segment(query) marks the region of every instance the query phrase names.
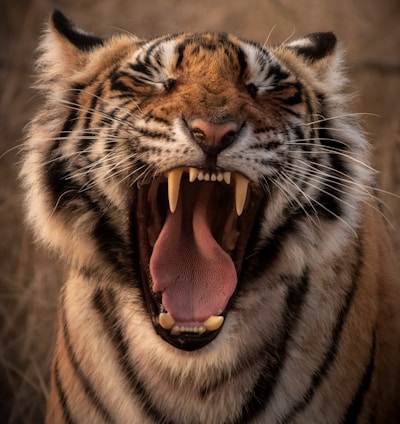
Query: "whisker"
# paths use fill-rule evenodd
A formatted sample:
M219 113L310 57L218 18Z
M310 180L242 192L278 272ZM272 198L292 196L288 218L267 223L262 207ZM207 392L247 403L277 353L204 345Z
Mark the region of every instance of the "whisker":
M327 117L321 117L321 119L318 119L310 122L306 122L305 121L304 126L314 125L320 123L322 123L338 119L351 117L370 116L379 118L380 116L377 114L365 112L353 112L351 113L346 113L338 115Z
M294 203L302 209L305 215L313 223L314 219L307 211L304 206L300 201L297 195L293 196L293 194L288 190L290 189L281 184L280 179L272 180L274 184L282 193L286 193L286 197L290 205ZM285 182L291 184L295 189L298 192L303 196L306 201L310 206L315 213L314 216L317 221L318 228L322 226L321 225L318 214L312 202L312 198L303 190L295 182L289 175L281 171L280 170L280 175L285 178ZM290 193L292 196L289 197Z
M349 228L352 233L356 236L357 236L356 232L353 227L340 216L335 213L332 211L327 207L316 199L315 198L311 198L312 202L313 202L331 215L333 216L340 221L347 227ZM327 193L325 194L332 195L324 190L321 190L321 188L308 182L303 180L306 184L307 182L308 186L315 188L320 192ZM334 196L331 197L333 197L340 201L348 206L353 207L346 202L345 202L341 199Z
M354 179L344 178L332 175L332 172L339 173L348 177L348 175L325 166L331 173L322 172L318 167L311 166L312 169L318 172L312 177L327 186L338 192L351 195L351 193L340 190L327 182L334 180L339 181L343 187L352 190L357 190L361 196L360 200L365 201L366 199L370 199L383 206L390 212L390 208L382 200L372 193L377 189L375 187L363 184ZM389 225L393 228L393 223L390 221L376 204L368 202L369 206L382 216ZM287 165L295 171L304 169L301 165L296 165L292 163ZM316 165L320 166L322 165L318 164Z
M26 147L23 142L14 146L5 151L1 154L0 155L0 159L2 159L9 154L14 151L18 149L19 149L17 153L18 155L26 149Z
M358 164L368 169L374 173L378 172L374 168L367 163L360 160L350 155L343 152L340 148L336 148L331 146L326 146L320 145L316 147L321 151L315 150L309 153L317 154L334 153ZM311 138L309 139L300 140L299 139L300 143L293 141L286 142L289 145L310 146L314 147L314 144L311 145L307 143L301 143L304 141L316 141L321 140L332 141L336 141L340 142L339 140L324 138L320 139L316 138Z

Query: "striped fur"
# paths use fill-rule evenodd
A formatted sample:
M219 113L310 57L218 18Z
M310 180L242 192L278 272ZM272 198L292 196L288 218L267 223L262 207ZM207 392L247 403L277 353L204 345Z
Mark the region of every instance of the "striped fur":
M44 92L45 102L28 129L22 176L26 191L27 218L41 241L65 259L71 271L60 296L57 340L52 367L47 423L115 423L214 424L231 423L390 423L399 418L400 290L368 160L368 146L358 126L356 116L346 111L348 99L343 93L342 54L333 34L313 34L288 44L268 49L227 34L182 34L145 41L126 34L103 40L81 31L56 10L40 46L38 87ZM149 216L142 204L150 198L154 180L164 184L164 174L181 167L243 175L250 183L243 217L237 218L241 233L232 254L239 279L224 311L225 321L215 338L189 349L174 346L175 337L162 331L156 314L164 309L154 292L147 264L152 250L145 234ZM216 145L207 145L191 130L190 119L198 118L219 128L227 122L240 122L240 128ZM181 196L186 196L189 184L185 181ZM215 207L223 210L224 205L216 198Z

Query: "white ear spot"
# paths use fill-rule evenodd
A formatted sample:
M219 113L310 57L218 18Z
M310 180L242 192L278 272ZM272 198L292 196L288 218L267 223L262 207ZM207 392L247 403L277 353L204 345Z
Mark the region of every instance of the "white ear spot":
M337 42L336 36L331 32L319 32L317 33L312 33L301 39L296 40L286 45L286 47L292 49L299 55L303 56L312 62L319 60L333 53Z

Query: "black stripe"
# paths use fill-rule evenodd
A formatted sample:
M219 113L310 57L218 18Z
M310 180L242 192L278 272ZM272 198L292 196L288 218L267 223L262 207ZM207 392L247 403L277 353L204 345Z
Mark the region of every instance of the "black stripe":
M301 311L309 286L309 277L306 270L301 277L288 277L283 281L288 287L283 315L283 322L279 337L276 347L271 345L266 349L266 353L263 358L264 364L259 377L251 393L251 395L242 409L241 415L234 423L239 424L249 422L258 416L267 406L284 365L286 359L288 343L300 317ZM296 285L293 280L298 280Z
M295 118L300 118L301 116L301 114L296 112L293 110L291 108L280 105L279 108L279 109L284 111L292 116L297 117ZM283 102L283 99L277 99L279 100Z
M328 219L335 219L343 215L343 208L340 199L343 191L346 191L342 184L343 175L347 175L351 178L351 173L345 164L339 152L342 152L348 150L343 142L333 139L329 132L323 128L319 134L319 140L322 146L326 146L327 147L331 170L332 178L327 177L326 182L322 187L315 206L321 215Z
M271 235L264 240L260 240L256 230L262 226L262 215L254 227L255 229L250 238L245 257L249 256L249 259L245 259L243 263L243 281L253 281L263 274L268 267L273 263L280 254L288 237L297 235L298 231L296 226L299 219L303 218L307 212L301 207L293 210L293 205L289 205L282 213L283 222L271 231ZM260 209L265 209L266 205L262 205Z
M66 394L62 386L61 378L60 377L58 364L58 360L56 360L54 367L54 372L55 386L59 399L61 406L63 416L65 424L74 424L74 422L70 409L68 405Z
M129 67L135 72L146 75L149 77L152 77L153 75L149 68L151 65L150 63L136 62L137 63L133 63L129 64Z
M172 40L177 37L175 36L177 35L166 35L168 36L161 37L150 42L152 43L149 47L145 48L145 55L143 60L146 64L151 66L151 58L155 59L159 65L160 66L162 67L163 65L160 61L159 56L154 54L153 55L154 50L164 43Z
M59 210L75 196L75 192L80 188L70 181L65 181L68 174L67 169L67 161L63 159L60 150L61 145L75 127L78 120L78 113L76 109L71 109L67 118L64 122L61 131L49 151L49 156L47 162L47 169L45 167L46 185L53 197L53 202L55 206L55 211ZM74 96L71 100L71 104L75 105L82 86L76 85L73 90Z
M83 371L77 358L72 345L68 329L67 319L66 316L66 312L62 303L61 308L61 312L62 328L64 340L70 363L73 368L78 379L85 393L92 405L107 423L113 423L114 421L104 405L99 398L94 388L92 383Z
M110 76L110 83L111 81L110 89L113 91L117 91L125 93L123 96L124 97L127 95L132 96L134 92L133 88L127 85L120 80L120 77L124 76L130 78L131 80L132 76L132 75L119 72L113 72ZM113 99L116 96L112 96ZM117 97L121 97L120 95Z
M317 389L318 389L331 367L339 350L339 344L342 331L355 296L359 278L360 270L362 266L363 254L361 244L362 240L358 239L358 243L356 247L356 252L357 258L352 271L352 281L351 286L345 297L344 304L338 314L336 323L332 333L331 341L329 347L321 364L312 376L312 380L310 385L304 394L280 422L282 423L286 423L293 419L297 414L306 408L313 398Z
M246 56L244 52L241 48L237 47L236 47L238 62L239 62L240 72L239 77L242 78L247 68L247 65Z
M75 183L70 179L68 179L69 174L68 167L69 164L67 160L62 158L61 152L53 151L51 157L50 155L45 173L46 180L45 184L53 199L54 211L55 212L59 211L69 205L68 203L81 197L78 193L81 187Z
M343 421L344 424L355 424L360 413L363 405L364 395L369 389L375 365L376 340L376 336L374 331L373 338L373 342L371 347L370 358L363 377L357 392L354 397L352 402L348 408L345 417Z
M293 95L288 98L279 98L280 101L289 106L294 106L302 102L303 100L302 89L302 85L299 83L296 84L292 84L294 85L290 87L295 87L296 91L294 95Z
M78 120L78 111L74 108L75 109L71 109L69 114L66 120L65 120L62 128L57 139L58 140L63 141L63 139L69 136L71 132L75 127L76 124ZM78 106L77 105L76 98L71 100L72 107ZM59 141L57 141L57 146L59 145Z
M180 66L182 62L184 54L185 48L186 50L187 42L182 42L184 43L180 43L177 48L178 58L177 57L176 68L178 69Z
M278 88L279 86L279 82L283 80L288 78L290 74L285 69L284 71L281 65L275 62L276 63L270 63L269 66L268 72L265 78L265 81L269 80L271 76L274 76L274 81L272 84L278 83Z
M99 313L103 322L105 331L107 332L114 346L118 356L119 364L125 377L129 382L129 386L135 396L140 398L139 404L141 404L143 409L152 420L159 424L173 424L153 403L143 383L140 379L134 365L130 360L129 347L128 343L124 335L123 327L118 312L119 308L115 299L115 295L112 290L106 290L98 289L93 298L93 304L95 308Z
M95 108L96 108L98 101L102 98L103 88L101 84L97 87L96 93L92 95L90 106L87 109L84 121L84 129L88 129L90 125L93 113L96 112Z
M103 213L98 218L93 231L93 236L96 240L99 251L103 254L109 265L112 266L117 275L121 275L127 284L131 284L132 280L135 280L135 272L133 269L131 259L134 256L132 247L130 243L125 243L122 237L115 226L111 223L111 219Z
M144 136L147 137L154 139L163 139L167 141L170 141L171 139L170 135L167 133L153 131L147 130L149 129L136 127L133 129L139 133Z

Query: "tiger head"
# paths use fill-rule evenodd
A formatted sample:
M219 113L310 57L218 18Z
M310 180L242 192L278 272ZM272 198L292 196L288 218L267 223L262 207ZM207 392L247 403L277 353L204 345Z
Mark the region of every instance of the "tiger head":
M82 273L90 281L127 285L140 292L143 306L159 335L173 346L186 350L195 350L209 343L218 335L231 312L238 308L256 276L273 267L289 232L297 232L299 239L311 238L322 221L341 226L344 230L351 226L346 197L355 197L356 185L341 183L345 174L354 182L362 172L344 151L354 150L353 157L361 157L364 144L354 140L351 118L338 118L344 101L334 96L342 80L340 69L340 56L333 33L319 33L270 49L225 33L178 34L145 41L126 34L103 40L78 29L59 12L55 12L42 46L38 66L40 77L39 86L46 95L46 106L30 126L27 158L22 172L28 191L27 201L29 217L41 238L68 259L74 272ZM308 253L293 246L287 268L302 267ZM341 142L331 130L341 127Z

